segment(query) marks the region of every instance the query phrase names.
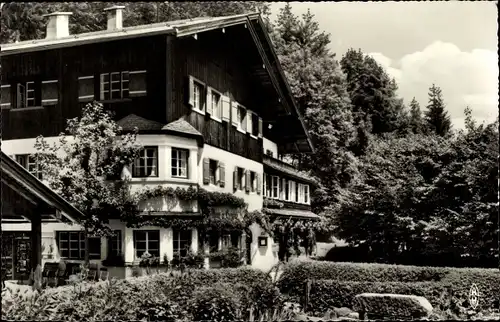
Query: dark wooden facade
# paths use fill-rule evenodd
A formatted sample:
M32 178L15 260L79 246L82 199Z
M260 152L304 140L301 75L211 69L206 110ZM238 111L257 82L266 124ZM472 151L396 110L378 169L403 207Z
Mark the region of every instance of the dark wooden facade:
M94 96L99 100L99 73L133 70L147 70L147 96L112 101L103 101L105 108L115 112L117 120L131 113L166 124L182 117L203 134L205 143L262 163L263 151L262 140L240 132L229 123L215 121L208 116L193 112L187 103L187 78L192 76L255 112L264 119L263 136L279 142L280 136L269 130L266 126L283 115L283 111L276 108L278 97L256 74L257 69L264 69L261 59L249 32L243 25L226 28L223 33L220 29L200 33L196 38L189 36L180 38L170 35L159 35L81 45L57 49L32 51L25 53L1 56L2 74L2 84L11 84L11 109L2 109L2 140L54 136L64 131L67 119L80 116L84 104L78 100L78 77L94 75ZM19 109L13 109L17 82L57 79L59 95L57 105Z

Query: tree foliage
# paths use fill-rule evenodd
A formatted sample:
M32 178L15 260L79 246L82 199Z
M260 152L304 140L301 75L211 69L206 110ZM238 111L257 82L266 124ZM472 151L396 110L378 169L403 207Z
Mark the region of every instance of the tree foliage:
M82 117L68 120L66 132L61 134L58 142L50 144L41 136L37 138L35 146L37 152L36 156L42 170L44 182L52 189L81 211L85 216L80 222L87 231L94 235L107 235L110 231L106 225L109 218L115 216L119 218L125 212L132 209L131 201L128 197L130 193L125 180L108 180L119 178L123 166L133 162L141 148L136 142L136 136L132 134L121 135L121 130L113 120L109 114L104 111L101 104L95 102L87 105L82 112Z
M364 127L367 132L374 134L389 133L400 129L405 122L404 111L404 107L402 99L398 98L396 92L398 87L394 79L391 79L383 67L379 64L371 57L366 55L360 50L349 49L347 53L343 56L340 62L342 69L346 76L347 80L347 88L352 102L357 125Z
M206 1L208 2L63 2L13 2L5 3L2 8L0 42L3 43L45 38L46 19L42 15L58 11L68 11L74 13L70 18L70 33L74 34L79 33L105 30L107 18L104 9L113 5L125 5L123 14L124 20L124 26L132 26L151 23L193 18L205 16L223 16L254 12L260 11L266 19L269 14L269 5L254 1L238 2L240 1L216 2Z
M470 115L470 110L466 110L467 130L460 132L454 137L442 137L436 134L413 134L403 137L376 138L371 142L366 154L360 161L361 183L349 191L349 195L333 216L338 235L353 245L368 245L374 257L385 261L401 263L405 257L415 264L418 258L437 258L447 255L458 262L466 260L481 265L494 265L497 245L498 195L498 168L497 164L498 148L498 124L476 126Z
M355 132L349 97L345 85L345 79L335 58L329 51L328 46L330 42L329 35L319 31L319 27L313 16L309 11L300 18L294 15L291 10L291 6L287 4L280 12L272 35L280 61L292 90L295 99L305 119L306 124L317 151L311 155L302 156L302 168L312 171L315 176L320 178L323 188L318 191L316 201L324 205L334 200L339 190L346 186L356 175L356 161L349 148L355 137Z
M410 130L415 134L420 134L424 132L424 121L422 116L422 112L419 104L416 100L414 96L412 100L410 103L410 112L409 119L410 117L409 124Z
M442 95L442 92L440 88L434 84L429 88L429 101L425 112L425 116L426 126L428 130L441 136L445 136L450 132L451 128L451 121L449 116L446 110Z

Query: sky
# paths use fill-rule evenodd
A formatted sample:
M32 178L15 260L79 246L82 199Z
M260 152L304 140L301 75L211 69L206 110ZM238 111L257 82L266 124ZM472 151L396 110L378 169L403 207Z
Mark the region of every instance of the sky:
M472 110L472 115L479 122L493 122L498 115L498 83L499 71L497 49L498 44L497 31L497 11L496 2L457 2L291 2L293 14L301 16L310 9L321 29L330 34L330 48L339 60L349 48L359 49L376 59L397 82L399 87L398 93L408 106L413 96L419 102L422 110L426 109L429 88L434 83L442 89L443 97L454 127L458 129L464 126L464 110L468 105ZM271 3L272 19L275 20L280 8L284 7L284 2Z

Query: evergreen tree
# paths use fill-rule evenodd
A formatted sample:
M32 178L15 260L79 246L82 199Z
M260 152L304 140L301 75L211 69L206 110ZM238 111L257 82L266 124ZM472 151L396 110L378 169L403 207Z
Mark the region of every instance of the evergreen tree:
M360 50L349 49L347 53L342 57L341 62L342 70L347 76L348 90L352 103L357 126L362 128L359 132L365 132L376 134L389 133L398 130L402 130L406 123L403 102L397 96L397 85L394 79L391 79L382 66L377 63L372 57L367 56Z
M410 127L413 133L418 134L423 133L424 128L423 117L422 119L422 114L419 103L416 100L414 96L410 104Z
M323 185L323 206L332 202L338 194L339 190L347 186L356 176L357 171L355 157L348 150L355 136L350 102L346 87L345 78L341 71L338 63L328 49L329 35L319 30L318 23L314 20L314 16L309 11L300 18L294 15L291 10L291 6L288 4L280 11L272 37L281 63L291 87L295 99L305 119L306 124L316 149L315 154L302 156L301 166L306 170L310 170L316 177L320 178Z
M425 112L425 123L428 131L431 131L441 136L444 136L450 132L451 128L451 121L446 110L442 95L441 89L434 84L429 88L429 102L427 106L427 110Z

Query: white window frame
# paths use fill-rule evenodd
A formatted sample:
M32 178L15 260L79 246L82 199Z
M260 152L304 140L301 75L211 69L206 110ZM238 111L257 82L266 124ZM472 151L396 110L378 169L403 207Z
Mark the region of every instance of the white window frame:
M291 193L290 188L291 184L291 180L285 180L285 185L283 190L284 192L284 200L286 201L290 201L291 197Z
M171 156L170 173L172 178L180 178L187 179L189 175L188 167L189 157L189 150L181 148L173 147L171 149ZM177 171L177 175L173 175L173 171L175 168ZM184 175L180 174L184 171ZM185 165L183 166L183 160ZM176 154L175 156L174 158L174 154ZM184 160L183 159L184 155Z
M213 159L209 159L209 185L216 186L217 186L220 184L219 161ZM211 165L214 164L215 164L214 180L212 183L212 170Z
M40 164L36 158L36 156L31 154L17 154L19 155L15 155L15 160L20 164L27 169L29 173L36 177L40 180L42 180L42 172ZM24 158L24 162L20 161Z
M244 131L242 126L246 121L247 123L247 110L243 105L239 104L237 104L237 130L242 133L246 133L245 129ZM241 119L242 111L243 111L244 118L243 120Z
M240 167L237 167L237 180L238 178L237 186L237 190L240 191L244 191L246 186L245 177L245 169Z
M140 259L141 257L137 255L138 248L136 242L140 241L141 242L145 242L146 246L146 248L143 252L148 252L149 254L153 255L155 254L151 254L151 250L157 250L153 248L150 248L149 242L152 241L157 241L158 243L158 257L161 256L160 251L160 242L161 238L159 230L134 230L133 232L133 236L134 258L136 259ZM145 240L139 239L134 235L137 233L145 233ZM158 234L158 240L154 239L149 236L153 232Z
M81 260L85 258L85 248L86 250L85 243L86 243L85 236L83 231L56 231L56 236L58 249L61 256L61 258L70 259ZM100 259L101 255L101 250L99 247L99 253L91 253L89 250L89 259ZM71 247L71 241L78 242L78 248ZM71 250L78 251L78 257L71 256ZM68 247L66 248L61 246L62 241L67 241ZM61 235L65 233L67 234L67 239L61 241ZM62 251L68 251L68 256L62 256ZM89 237L89 239L95 239L99 238L99 242L101 242L100 237ZM71 238L76 236L76 240Z
M207 90L207 96L209 92L211 96L210 99L207 99L207 102L210 102L211 106L211 110L210 117L215 120L219 122L222 122L222 97L223 97L222 93L218 91L211 87L209 87L210 91ZM214 96L218 96L218 99L217 104L214 104ZM218 110L218 113L214 112Z
M280 180L279 176L271 176L271 198L275 199L279 199L280 191L279 189L280 185Z
M159 176L158 165L159 164L158 159L158 146L145 146L141 152L139 158L135 159L132 167L132 178L140 178L157 177ZM137 174L141 172L138 169L144 168L145 173L148 173L148 167L151 167L151 174L142 176ZM147 152L151 150L154 151L153 157L149 157ZM153 159L153 166L148 166L148 159ZM140 158L144 160L144 166L141 166L139 162Z
M254 171L250 171L250 185L251 185L250 189L250 193L256 193L257 191L257 173Z
M193 248L192 247L193 241L193 230L189 229L173 229L172 234L172 239L173 243L172 246L173 254L180 254L183 249L180 247L181 241L187 241L188 246L189 244L189 249ZM189 232L189 239L181 239L181 234L184 232ZM176 249L176 244L177 246L177 252ZM176 237L176 234L178 238L174 238Z
M310 186L306 184L304 186L304 197L306 197L307 197L307 199L305 198L304 201L306 204L310 204L311 199L310 192Z
M203 93L205 86L200 82L194 79L193 80L193 105L192 109L199 113L204 114L205 114L205 109L204 109L202 97L203 97Z
M100 101L106 101L123 100L129 98L129 87L130 71L120 71L116 72L102 73L100 75L100 91L99 95ZM113 98L113 92L119 92L120 94L118 98ZM113 80L113 76L119 75L119 80ZM119 88L115 88L113 84L119 84ZM105 97L106 92L110 96L106 99ZM108 85L108 89L106 91L105 87L106 83ZM126 79L124 79L124 75L127 75ZM107 81L104 79L107 75Z

